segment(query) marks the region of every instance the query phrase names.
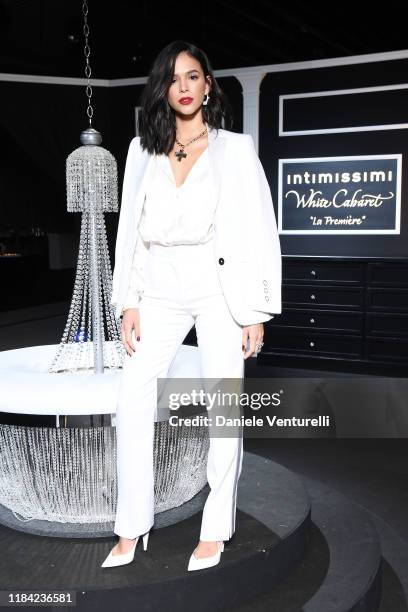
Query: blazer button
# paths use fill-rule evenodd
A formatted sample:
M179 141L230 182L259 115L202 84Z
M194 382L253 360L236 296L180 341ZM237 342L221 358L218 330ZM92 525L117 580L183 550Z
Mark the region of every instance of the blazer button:
M221 256L221 258L218 259L220 260L218 260L220 265L223 265L224 264L224 260Z

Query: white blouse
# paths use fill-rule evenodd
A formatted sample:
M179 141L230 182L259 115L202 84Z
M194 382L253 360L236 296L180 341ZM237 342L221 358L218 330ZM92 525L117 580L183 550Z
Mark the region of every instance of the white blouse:
M149 242L156 242L165 245L190 244L204 243L211 239L214 234L215 197L209 162L208 146L195 162L181 186L177 187L170 161L166 155L155 155L153 173L146 192L145 199L137 231L137 239L133 258L129 288L123 308L137 308L145 288L144 270L141 262L144 260L142 256L144 250L149 248Z

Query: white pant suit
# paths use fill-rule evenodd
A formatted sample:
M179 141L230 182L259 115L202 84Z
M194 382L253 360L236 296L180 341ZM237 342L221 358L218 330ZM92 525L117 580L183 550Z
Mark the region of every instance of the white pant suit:
M154 525L154 486L153 453L154 425L157 406L157 377L166 377L171 362L190 329L195 324L203 378L244 378L244 361L242 347L242 326L232 317L221 289L213 253L213 218L215 210L207 148L193 165L182 186L177 188L169 159L165 155L155 156L154 176L147 191L138 231L138 238L133 261L131 282L124 308L138 307L140 315L140 342L132 335L135 353L125 356L116 414L118 502L114 531L117 535L132 539L148 531ZM200 538L204 541L228 540L235 531L236 497L238 481L242 468L243 446L242 435L224 437L211 436L207 465L207 477L210 489L203 511ZM142 242L150 244L144 270L138 266L138 249L142 247Z

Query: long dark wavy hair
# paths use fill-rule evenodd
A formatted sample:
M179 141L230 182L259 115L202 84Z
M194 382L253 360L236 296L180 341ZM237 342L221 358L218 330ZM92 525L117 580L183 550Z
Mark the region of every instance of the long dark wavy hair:
M195 45L181 40L175 40L161 50L154 61L145 86L140 97L140 108L138 120L138 128L141 139L140 143L142 148L152 154L169 154L175 144L176 132L175 111L169 104L167 98L168 91L173 79L176 59L180 52L186 52L200 63L205 78L208 74L211 78L208 104L202 107L203 120L212 128L218 129L222 127L230 129L233 123L233 115L231 105L215 79L207 55Z

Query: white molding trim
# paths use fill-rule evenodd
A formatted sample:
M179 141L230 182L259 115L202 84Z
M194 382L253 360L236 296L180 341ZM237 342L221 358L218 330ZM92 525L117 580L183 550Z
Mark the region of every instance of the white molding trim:
M87 78L62 77L20 74L0 73L0 82L18 82L27 83L46 84L69 85L86 86L87 82ZM110 87L112 82L107 79L97 79L91 78L90 81L91 86Z
M326 90L309 92L289 94L285 94L280 97L287 98L294 98L317 97L332 96L348 94L365 93L374 91L385 90L408 89L408 83L404 83L400 84L396 84L375 86L356 88L352 88L333 90Z
M394 124L387 124L360 126L336 128L326 128L310 130L297 130L285 131L283 127L284 119L284 101L288 99L294 99L331 96L344 95L349 95L379 91L383 91L408 89L408 84L394 84L390 85L376 86L345 89L316 91L291 94L284 94L279 96L279 136L294 136L318 134L327 134L353 132L359 132L398 129L408 129L408 123Z
M329 67L398 60L399 59L408 59L408 49L394 51L347 56L343 56L325 59L310 60L263 65L251 67L222 69L214 71L215 77L236 77L242 85L244 102L243 132L252 135L257 153L259 144L259 90L261 82L266 74ZM86 86L87 78L63 77L6 73L0 73L0 82L17 82L43 84ZM147 77L140 77L117 79L90 79L90 86L95 87L118 87L142 85L147 82ZM402 129L397 125L392 127L385 127L382 129ZM288 133L284 135L292 135Z
M143 77L134 77L118 79L113 79L109 81L109 86L112 87L135 86L133 85L144 85L147 81L147 76Z
M281 72L303 70L328 67L350 65L365 63L371 63L401 59L408 59L408 49L394 51L348 56L342 56L333 58L281 63L279 64L259 65L254 67L244 68L226 69L215 71L216 76L234 76L238 77L241 72L255 71L268 73L273 72Z
M134 107L135 115L135 131L134 133L136 137L140 135L138 129L138 121L141 107L140 106L136 106Z

